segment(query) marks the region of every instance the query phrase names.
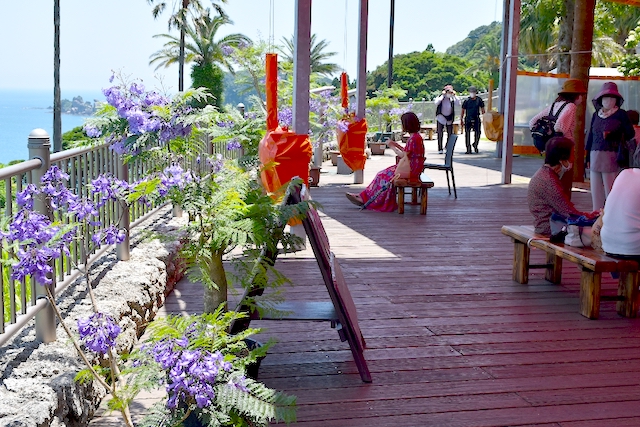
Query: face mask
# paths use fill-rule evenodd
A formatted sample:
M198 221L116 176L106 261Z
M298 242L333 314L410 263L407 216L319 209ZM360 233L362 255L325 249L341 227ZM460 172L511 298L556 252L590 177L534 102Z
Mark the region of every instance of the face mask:
M614 107L616 104L617 99L613 97L602 97L601 101L604 109L608 110Z
M470 94L470 98L476 98L476 93L471 92Z
M451 95L448 93L446 93L445 96L446 98L450 98Z
M559 177L562 178L562 176L572 168L572 164L571 162L567 162L565 167L565 164L561 163L561 169L559 173Z

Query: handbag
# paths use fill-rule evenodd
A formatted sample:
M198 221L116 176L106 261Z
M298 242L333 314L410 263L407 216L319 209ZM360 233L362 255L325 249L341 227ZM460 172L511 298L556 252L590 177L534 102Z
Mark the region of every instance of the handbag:
M395 174L394 175L394 179L409 179L411 174L411 166L410 161L408 155L405 154L404 156L400 158L396 166Z
M563 242L568 245L575 247L583 247L591 245L592 227L597 218L591 219L584 217L586 216L572 215L565 217L557 213L553 213L550 218L551 236L550 241L556 243Z

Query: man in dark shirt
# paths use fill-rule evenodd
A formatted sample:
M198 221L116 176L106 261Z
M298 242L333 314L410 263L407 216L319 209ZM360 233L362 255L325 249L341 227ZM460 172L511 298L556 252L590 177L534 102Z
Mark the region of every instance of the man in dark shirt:
M478 153L478 145L481 133L480 114L485 114L485 105L483 100L477 96L477 88L471 85L468 90L469 92L469 97L462 103L461 120L465 127L465 132L466 154L471 154L471 129L474 133L474 140L473 147L476 153Z

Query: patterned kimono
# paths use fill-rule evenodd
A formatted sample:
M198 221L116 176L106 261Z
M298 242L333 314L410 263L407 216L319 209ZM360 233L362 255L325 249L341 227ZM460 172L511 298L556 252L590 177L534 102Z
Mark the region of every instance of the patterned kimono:
M392 165L378 173L374 179L365 190L359 194L365 204L370 200L372 201L366 209L384 212L391 212L397 209L397 202L395 190L391 184L391 182L396 170L396 165ZM419 133L412 133L404 149L405 153L409 158L411 169L410 180L418 180L423 170L425 155L423 140Z

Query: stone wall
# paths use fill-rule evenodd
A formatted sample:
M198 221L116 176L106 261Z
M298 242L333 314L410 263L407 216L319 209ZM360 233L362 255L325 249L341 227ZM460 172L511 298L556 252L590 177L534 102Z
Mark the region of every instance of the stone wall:
M73 346L60 325L57 330L58 341L47 344L38 343L35 338L35 326L32 322L0 350L0 426L87 426L106 391L98 383L80 384L74 380L76 373L84 367ZM184 235L180 227L186 223L186 218L172 218L170 208L164 208L133 230L131 257L129 261L117 261L115 251L108 252L92 266L91 277L100 310L118 319L122 331L117 344L118 351L130 350L144 331L146 324L154 318L168 293L182 276L184 269L177 254ZM87 292L85 280L78 280L58 296L58 303L69 329L77 332L76 319L91 315L91 305Z

